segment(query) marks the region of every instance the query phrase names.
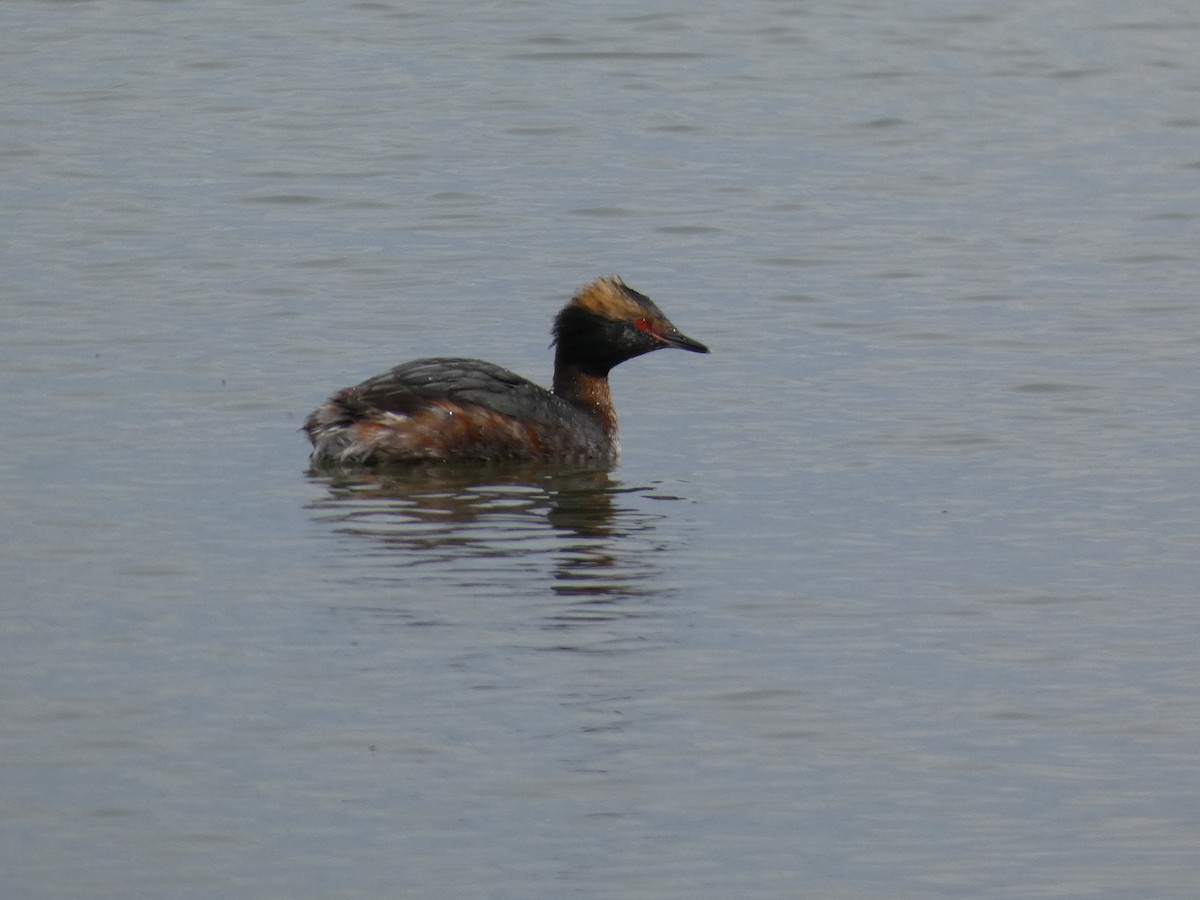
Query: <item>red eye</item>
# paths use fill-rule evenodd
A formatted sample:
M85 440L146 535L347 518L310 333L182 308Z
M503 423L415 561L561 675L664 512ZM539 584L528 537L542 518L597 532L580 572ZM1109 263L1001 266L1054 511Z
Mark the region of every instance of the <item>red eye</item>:
M634 323L636 328L643 331L651 331L651 328L649 320L645 318L639 318Z

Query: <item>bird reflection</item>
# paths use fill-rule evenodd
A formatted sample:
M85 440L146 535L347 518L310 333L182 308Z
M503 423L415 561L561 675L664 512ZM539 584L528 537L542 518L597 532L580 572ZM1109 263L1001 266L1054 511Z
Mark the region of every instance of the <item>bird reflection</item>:
M661 573L653 560L664 548L656 527L660 516L646 510L645 500L654 496L653 487L629 487L613 477L609 469L524 462L420 465L392 471L348 472L310 476L327 486L328 494L310 505L319 519L341 534L364 540L360 552L351 552L357 579L396 581L433 591L498 596L551 594L572 601L547 612L552 623L562 627L637 615L638 599L663 594Z

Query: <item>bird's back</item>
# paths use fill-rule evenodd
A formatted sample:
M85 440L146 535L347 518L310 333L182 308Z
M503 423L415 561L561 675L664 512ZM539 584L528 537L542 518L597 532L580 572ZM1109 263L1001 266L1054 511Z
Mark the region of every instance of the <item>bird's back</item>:
M412 360L336 394L310 416L304 426L315 447L314 460L321 465L445 459L562 459L612 456L616 451L615 435L607 435L599 420L588 412L505 368L479 360L441 357Z

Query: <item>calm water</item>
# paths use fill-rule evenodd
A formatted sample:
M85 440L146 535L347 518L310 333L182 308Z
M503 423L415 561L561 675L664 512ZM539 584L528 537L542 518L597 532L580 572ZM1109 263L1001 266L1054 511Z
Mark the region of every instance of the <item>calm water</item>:
M1200 12L1192 2L552 3L21 3L0 10L0 259L2 263L0 529L0 866L6 898L558 898L1193 897L1200 874L1200 433ZM615 375L626 457L612 472L516 467L428 469L376 480L308 477L301 419L325 394L411 356L478 354L545 382L550 317L580 282L616 270L714 354L654 354Z

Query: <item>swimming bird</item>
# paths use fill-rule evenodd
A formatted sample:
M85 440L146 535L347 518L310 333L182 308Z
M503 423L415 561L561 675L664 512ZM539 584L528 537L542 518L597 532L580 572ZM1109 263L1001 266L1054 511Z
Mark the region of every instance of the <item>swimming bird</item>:
M650 299L614 276L598 278L582 287L554 319L553 330L555 357L551 391L494 364L474 359L439 357L413 360L335 394L307 418L304 428L313 445L312 461L315 467L360 466L445 460L501 460L538 459L556 461L615 460L620 450L619 428L607 377L612 368L626 360L667 347L708 354L707 346L682 334Z

